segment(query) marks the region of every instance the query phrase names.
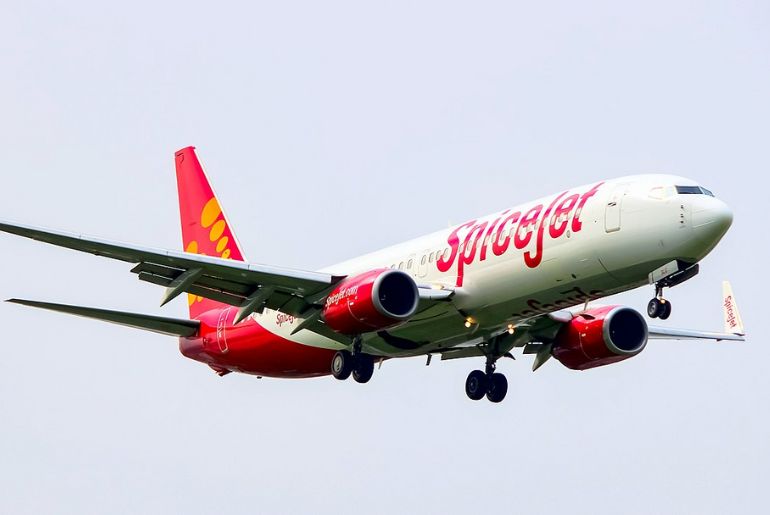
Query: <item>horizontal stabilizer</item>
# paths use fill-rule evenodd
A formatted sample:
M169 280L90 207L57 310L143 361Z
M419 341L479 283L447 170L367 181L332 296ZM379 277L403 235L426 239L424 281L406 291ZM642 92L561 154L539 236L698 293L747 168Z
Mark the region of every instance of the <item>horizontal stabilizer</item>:
M116 324L172 336L189 337L195 335L198 331L200 323L196 320L178 319L93 308L67 305L17 299L9 299L7 302L80 316L104 321Z

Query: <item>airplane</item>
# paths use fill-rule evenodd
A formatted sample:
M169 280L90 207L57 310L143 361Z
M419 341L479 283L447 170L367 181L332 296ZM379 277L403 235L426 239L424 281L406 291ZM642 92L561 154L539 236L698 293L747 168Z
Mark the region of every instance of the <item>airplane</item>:
M496 362L518 350L534 355L533 372L553 357L569 369L584 370L621 362L642 352L650 339L745 341L745 329L729 282L723 284L724 333L651 326L639 311L623 305L590 305L597 299L647 285L655 288L646 313L651 318L668 319L673 309L663 292L696 276L700 261L716 247L734 219L728 206L695 181L671 175L641 175L622 177L570 189L316 271L297 270L248 262L192 146L174 153L184 252L155 249L2 221L0 231L132 264L138 279L164 287L161 306L186 293L190 319L182 319L20 299L8 302L90 318L177 337L182 355L205 364L221 376L234 372L277 378L306 378L330 375L337 379L368 383L378 363L397 358L440 356L442 360L466 358L484 359L485 368L471 371L464 387L469 399L502 402L509 388L506 376L496 371Z

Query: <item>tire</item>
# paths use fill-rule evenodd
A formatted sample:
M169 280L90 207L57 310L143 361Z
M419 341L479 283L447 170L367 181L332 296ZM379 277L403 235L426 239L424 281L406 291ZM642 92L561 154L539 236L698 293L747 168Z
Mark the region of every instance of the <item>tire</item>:
M662 314L663 310L663 305L659 299L654 298L649 301L647 308L647 313L650 318L658 318Z
M334 377L339 380L346 380L351 374L353 367L353 358L351 352L342 350L335 353L331 363L331 372Z
M658 317L662 320L667 320L670 316L672 312L672 306L670 302L666 301L662 304L662 311Z
M359 355L357 358L352 371L353 379L358 383L367 383L372 378L374 370L374 360L372 356L366 355Z
M468 376L466 380L465 387L466 395L472 400L479 400L483 398L487 391L487 385L488 381L485 373L479 370L473 370Z
M508 385L507 378L502 373L494 373L491 377L488 388L487 395L486 393L487 398L490 402L497 403L501 402L506 396L508 389Z

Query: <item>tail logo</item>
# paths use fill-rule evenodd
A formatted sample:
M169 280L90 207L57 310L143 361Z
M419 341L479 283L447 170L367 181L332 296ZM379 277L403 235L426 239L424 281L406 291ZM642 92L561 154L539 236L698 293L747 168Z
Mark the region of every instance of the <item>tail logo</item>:
M216 253L220 255L223 259L229 259L232 251L228 246L230 239L228 236L223 236L227 228L227 224L222 215L222 211L217 199L213 196L205 205L201 212L200 220L201 226L205 229L209 229L209 238L211 242L216 242Z
M191 241L184 250L189 253L203 255L212 255L220 257L224 259L229 259L232 252L228 245L231 243L231 238L224 234L227 228L227 224L223 216L221 208L216 198L212 197L204 206L201 211L199 221L202 228L209 230L209 239L213 246L209 246L204 242L202 244L195 240ZM188 295L188 304L191 305L197 302L202 302L203 297L194 295ZM200 248L205 245L207 250L210 250L210 254Z
M218 218L221 213L221 208L216 198L212 197L205 205L201 213L201 225L205 228L210 227Z
M736 317L734 313L732 296L728 296L725 300L724 306L726 310L726 319L729 326L732 329L736 328L738 324L737 323Z

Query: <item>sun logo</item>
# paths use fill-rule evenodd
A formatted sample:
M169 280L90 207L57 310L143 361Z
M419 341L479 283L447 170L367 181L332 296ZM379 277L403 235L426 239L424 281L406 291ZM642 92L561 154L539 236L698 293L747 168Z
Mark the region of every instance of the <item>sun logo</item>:
M209 238L211 242L216 242L216 253L225 259L229 259L232 251L227 247L231 239L227 236L223 236L227 228L227 224L223 217L221 208L215 196L209 200L202 209L200 221L201 225L204 229L209 229Z
M224 259L229 259L232 251L228 246L230 243L230 237L225 235L227 228L227 223L217 200L214 196L206 203L202 209L199 220L201 228L208 231L208 238L214 246L209 246L204 240L202 244L197 241L191 241L187 246L185 252L201 255L216 255ZM197 302L202 302L204 297L188 294L188 304L191 305ZM202 251L201 246L210 249L211 254Z

